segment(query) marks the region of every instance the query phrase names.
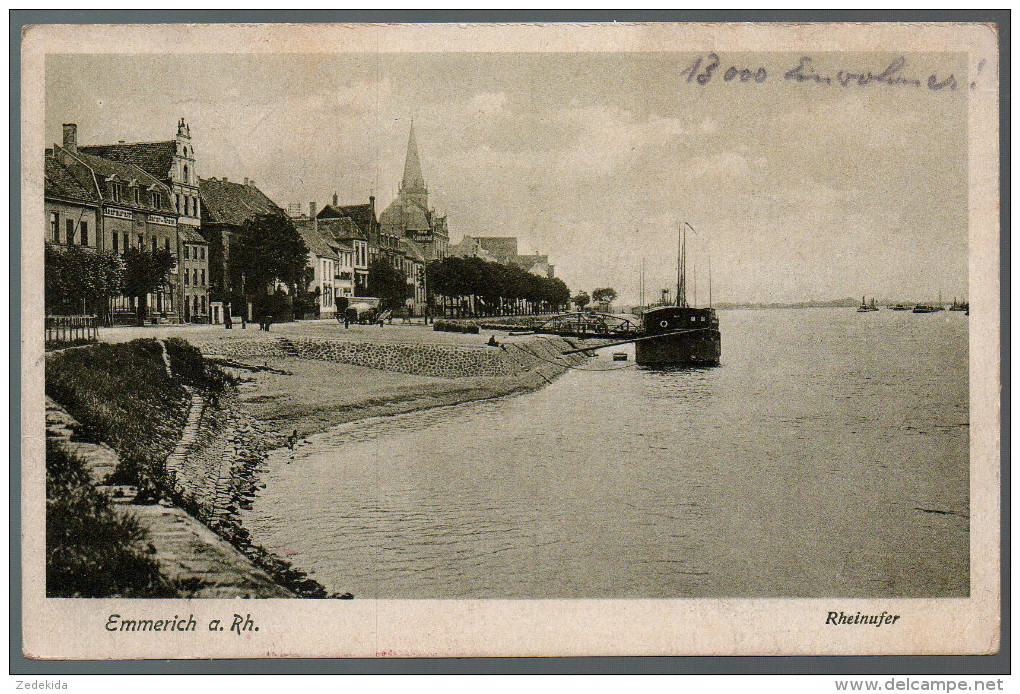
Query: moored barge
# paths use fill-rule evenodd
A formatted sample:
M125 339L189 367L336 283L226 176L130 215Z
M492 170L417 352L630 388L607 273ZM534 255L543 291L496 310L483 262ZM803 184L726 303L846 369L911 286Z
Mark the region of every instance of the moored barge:
M651 366L714 366L719 364L721 353L721 337L718 318L714 308L697 308L686 306L664 306L647 309L642 315L643 334L635 343L635 361L638 365Z
M705 309L688 305L686 287L686 228L695 229L687 223L683 223L678 231L677 285L676 305L651 307L642 312L642 336L635 341L635 361L638 365L655 367L672 366L715 366L719 364L721 355L721 336L717 314L711 306L711 267L709 263L709 307Z

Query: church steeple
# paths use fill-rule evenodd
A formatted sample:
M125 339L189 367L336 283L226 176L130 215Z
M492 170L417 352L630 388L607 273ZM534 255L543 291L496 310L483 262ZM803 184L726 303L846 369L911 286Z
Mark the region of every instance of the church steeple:
M403 176L400 188L401 192L409 194L428 194L422 170L415 135L413 120L410 129Z

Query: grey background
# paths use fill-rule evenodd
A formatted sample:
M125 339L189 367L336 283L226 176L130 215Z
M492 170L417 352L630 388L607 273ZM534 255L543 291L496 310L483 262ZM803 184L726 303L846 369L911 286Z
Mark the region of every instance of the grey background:
M863 673L879 675L901 673L959 674L1009 673L1010 650L1010 512L1009 428L1002 432L1001 559L1001 652L993 656L757 657L635 657L389 660L381 659L346 659L162 661L33 661L23 658L21 629L20 468L21 442L17 435L11 437L10 494L10 674L52 675L61 674L183 674L444 673L529 673L824 674ZM985 22L998 24L1000 48L1000 190L1009 190L1009 92L1010 20L1008 11L794 11L774 12L718 11L681 12L643 11L412 12L408 11L293 12L277 11L11 11L10 17L11 97L10 133L11 229L20 229L20 77L21 29L28 24L78 23L377 22L468 22L743 21L808 22L856 21L885 22L914 21ZM11 430L20 432L21 236L11 234L11 322ZM1000 198L1000 284L1002 373L1009 373L1010 322L1009 271L1009 196ZM1003 421L1010 421L1009 381L1003 383L1001 409Z

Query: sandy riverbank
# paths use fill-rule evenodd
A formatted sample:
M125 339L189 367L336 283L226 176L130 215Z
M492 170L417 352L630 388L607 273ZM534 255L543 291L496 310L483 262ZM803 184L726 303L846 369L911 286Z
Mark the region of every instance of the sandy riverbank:
M472 335L437 332L422 326L354 326L348 331L327 322L282 325L270 332L201 329L186 337L206 355L239 379L239 402L246 411L280 437L288 437L296 430L300 438L352 421L522 393L542 387L569 368L586 362L584 355L558 356L574 343L549 336L512 336L495 332L500 348L486 345L491 333ZM374 363L371 353L393 353L381 369L344 361ZM411 358L423 352L429 359ZM362 346L364 351L349 351Z
M544 378L535 372L497 377L469 377L450 379L391 372L318 360L291 358L259 359L257 365L236 360L227 362L238 366L225 367L241 380L238 397L249 413L283 438L296 430L299 437L323 432L335 426L357 420L492 398L529 391L544 385L553 374Z

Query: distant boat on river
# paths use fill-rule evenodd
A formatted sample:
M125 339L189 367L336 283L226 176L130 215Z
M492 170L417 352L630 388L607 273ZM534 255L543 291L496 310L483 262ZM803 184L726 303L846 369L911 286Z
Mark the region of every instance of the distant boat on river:
M857 312L861 313L868 312L879 311L874 296L869 304L867 304L863 295L861 305L857 308Z

